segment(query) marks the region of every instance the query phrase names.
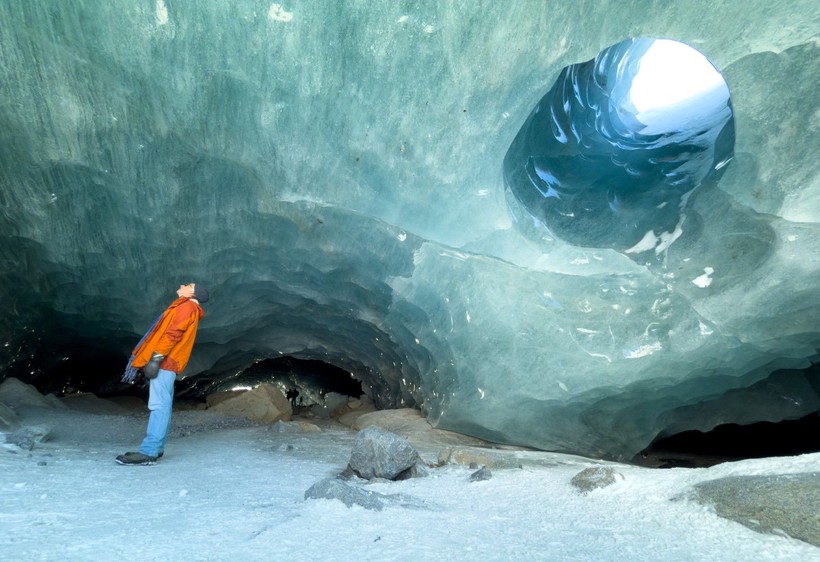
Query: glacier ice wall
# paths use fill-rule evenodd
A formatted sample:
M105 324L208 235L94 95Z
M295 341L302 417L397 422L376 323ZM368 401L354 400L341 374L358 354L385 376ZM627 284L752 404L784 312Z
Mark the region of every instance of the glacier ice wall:
M181 282L196 279L210 286L212 296L187 375L223 381L262 359L284 356L328 362L355 374L381 406L419 406L440 426L503 442L610 457L629 457L667 432L799 417L819 409L818 384L804 369L818 360L820 304L817 285L820 196L816 83L820 24L812 1L715 3L584 2L556 5L542 2L200 2L88 0L62 4L8 0L0 5L0 291L6 312L0 321L2 372L47 385L116 384L125 355ZM735 133L734 159L720 179L687 200L686 219L674 242L659 252L621 253L622 244L579 243L544 230L509 198L503 178L504 158L527 117L566 67L591 60L602 50L634 37L666 37L696 47L720 69L731 91Z

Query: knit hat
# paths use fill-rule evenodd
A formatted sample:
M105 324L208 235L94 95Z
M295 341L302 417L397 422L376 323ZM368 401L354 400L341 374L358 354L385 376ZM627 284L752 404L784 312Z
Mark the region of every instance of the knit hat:
M206 287L198 283L195 283L194 297L198 302L203 304L209 301L209 293Z

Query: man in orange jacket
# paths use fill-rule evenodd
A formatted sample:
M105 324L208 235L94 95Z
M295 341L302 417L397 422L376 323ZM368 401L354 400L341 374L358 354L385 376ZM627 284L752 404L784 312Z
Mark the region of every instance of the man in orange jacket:
M149 397L148 406L150 413L145 437L138 452L128 452L116 458L117 463L125 465L153 465L163 454L171 419L174 383L177 374L183 371L189 360L193 348L199 321L205 314L200 305L210 300L208 292L202 285L191 283L178 287L176 300L172 302L134 349L123 380L132 382L137 370L142 370L149 383Z

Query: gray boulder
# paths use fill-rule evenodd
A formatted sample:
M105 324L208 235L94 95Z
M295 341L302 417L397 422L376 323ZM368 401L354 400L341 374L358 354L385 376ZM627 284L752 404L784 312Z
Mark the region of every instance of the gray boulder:
M375 426L370 426L359 432L355 440L350 460L349 467L359 477L367 479L380 478L395 480L406 471L410 470L418 464L423 464L419 453L405 438Z
M13 377L8 377L0 383L0 401L8 406L19 410L23 408L65 408L58 398L51 394L44 396L32 385L23 382Z
M701 483L695 486L693 492L685 497L704 505L713 507L717 515L740 523L758 532L784 534L820 547L820 472L796 474L751 476L732 476Z
M379 511L390 505L419 509L429 509L429 507L421 501L413 497L399 494L381 494L377 492L369 491L335 478L327 478L316 483L307 490L304 496L305 500L312 499L333 499L341 501L348 507L357 505L370 510Z
M222 396L215 398L209 402L209 409L229 415L242 417L259 422L272 424L280 420L289 421L292 415L292 409L289 401L277 386L268 383L264 383L251 390L240 392L233 392L231 396Z

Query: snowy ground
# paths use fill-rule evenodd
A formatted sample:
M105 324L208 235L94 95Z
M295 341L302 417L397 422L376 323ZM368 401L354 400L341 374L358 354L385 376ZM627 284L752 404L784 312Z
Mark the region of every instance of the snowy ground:
M426 505L426 510L392 506L373 512L335 500L304 500L304 492L319 479L339 474L348 464L355 431L324 421L321 431L274 432L268 425L222 429L210 412L177 412L165 457L154 467L126 467L115 464L115 455L135 448L142 436L147 415L97 415L74 410L33 409L17 413L25 424L46 421L53 429L51 440L28 451L0 447L0 559L5 560L321 560L606 560L755 561L759 560L820 561L820 548L783 536L757 533L691 501L670 501L699 482L736 474L781 474L817 471L820 454L727 463L710 468L661 470L615 465L623 480L583 496L569 481L584 468L602 464L571 456L540 453L543 466L493 470L491 480L470 483L471 468L455 464L433 469L431 477L367 484L369 491L412 496Z

